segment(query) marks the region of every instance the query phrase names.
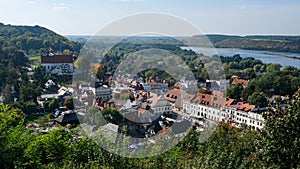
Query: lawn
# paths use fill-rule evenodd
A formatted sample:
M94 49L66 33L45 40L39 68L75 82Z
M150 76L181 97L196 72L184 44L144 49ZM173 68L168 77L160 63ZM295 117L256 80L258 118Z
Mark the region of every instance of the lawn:
M34 56L27 58L31 61L40 61L41 57L39 56Z

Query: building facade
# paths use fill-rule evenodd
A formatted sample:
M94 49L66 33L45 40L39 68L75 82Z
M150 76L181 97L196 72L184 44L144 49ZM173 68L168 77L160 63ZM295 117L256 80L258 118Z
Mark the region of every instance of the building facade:
M227 122L231 122L235 124L235 125L239 127L245 125L252 129L261 129L264 127L264 123L263 112L266 110L263 108L256 108L255 105L251 105L247 103L240 102L236 102L232 99L228 99L225 101L226 99L213 97L212 95L207 94L203 94L193 95L189 94L184 98L183 103L183 112L191 117L199 118L203 118L214 121L219 122L223 121Z
M74 72L74 68L73 59L72 55L47 55L45 56L41 56L41 65L44 67L46 75L47 74L71 74Z

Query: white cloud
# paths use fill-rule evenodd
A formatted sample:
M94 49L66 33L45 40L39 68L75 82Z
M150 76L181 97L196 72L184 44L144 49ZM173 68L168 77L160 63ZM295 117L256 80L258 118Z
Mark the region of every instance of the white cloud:
M56 5L52 8L52 10L57 11L69 11L70 9L70 7L69 7L63 3L60 3Z

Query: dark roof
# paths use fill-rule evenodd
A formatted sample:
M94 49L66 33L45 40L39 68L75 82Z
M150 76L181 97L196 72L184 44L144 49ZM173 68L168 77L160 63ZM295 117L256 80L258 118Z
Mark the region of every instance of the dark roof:
M72 55L48 55L44 56L41 56L41 63L73 63L73 59Z
M177 122L172 125L172 132L175 134L179 134L187 132L191 126L191 123L189 121L185 120L181 122Z
M79 121L76 113L66 113L62 115L55 119L56 122L57 120L57 122L62 124L73 123L79 123Z

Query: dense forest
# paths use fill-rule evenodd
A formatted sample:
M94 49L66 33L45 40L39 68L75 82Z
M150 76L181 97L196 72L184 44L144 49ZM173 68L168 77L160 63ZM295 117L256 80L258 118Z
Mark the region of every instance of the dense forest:
M220 48L237 48L241 49L258 50L262 50L278 52L292 52L299 53L300 51L300 46L299 44L300 40L300 36L262 36L264 35L258 36L260 35L254 36L255 35L247 36L239 36L217 35L206 35L215 47ZM195 36L191 38L194 39L201 38L201 34L200 36Z
M37 26L19 26L5 25L2 23L0 23L0 55L8 55L17 52L25 53L27 55L36 55L47 54L50 52L56 53L59 52L64 52L61 50L67 50L71 52L79 52L80 48L79 44L71 41L64 37L59 35L52 31L43 27Z

